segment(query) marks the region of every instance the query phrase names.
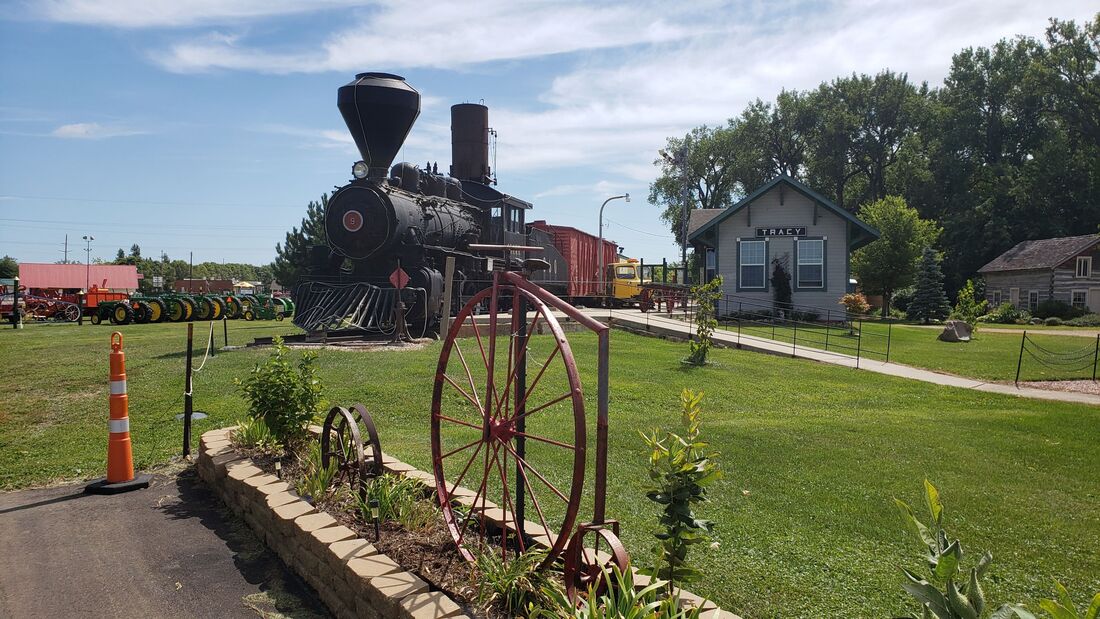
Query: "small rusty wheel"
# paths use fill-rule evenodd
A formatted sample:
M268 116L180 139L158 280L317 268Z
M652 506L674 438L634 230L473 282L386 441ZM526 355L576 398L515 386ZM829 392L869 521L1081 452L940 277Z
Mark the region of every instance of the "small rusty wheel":
M333 464L337 467L337 473L333 480L342 479L355 488L361 497L366 493L366 480L382 473L382 453L376 428L372 417L362 404L356 404L351 411L342 407L333 407L327 416L322 429L321 440L322 465L328 467ZM368 442L364 445L359 423L364 425Z
M621 573L630 569L629 555L617 535L618 525L617 521L610 521L603 525L581 524L573 535L565 552L564 579L566 586L566 593L571 601L576 602L579 592L585 592L594 586L597 594L605 592L609 584L604 574L609 573L612 565L617 566ZM584 538L589 534L595 535L596 543L594 548L589 548L584 545ZM608 553L600 552L601 540L607 545Z

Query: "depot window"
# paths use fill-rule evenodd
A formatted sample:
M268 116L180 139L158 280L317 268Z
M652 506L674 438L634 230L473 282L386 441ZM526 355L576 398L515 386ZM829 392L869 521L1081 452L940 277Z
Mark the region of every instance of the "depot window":
M797 240L797 288L824 288L824 240Z
M739 286L743 289L765 289L765 273L766 251L765 241L740 241L739 246Z

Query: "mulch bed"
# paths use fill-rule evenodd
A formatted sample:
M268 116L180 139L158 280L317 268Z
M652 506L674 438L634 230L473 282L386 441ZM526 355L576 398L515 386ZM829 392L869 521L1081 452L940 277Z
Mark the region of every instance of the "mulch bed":
M1100 382L1095 382L1091 380L1062 380L1058 381L1033 381L1021 382L1020 386L1038 389L1067 392L1074 392L1095 395L1100 395Z
M477 603L477 572L459 553L452 537L440 515L424 530L410 531L396 522L388 521L380 523L380 537L376 540L373 522L364 519L357 508L353 488L338 480L334 484L344 484L338 490L317 501L311 501L316 507L332 516L338 523L347 527L407 570L429 583L433 590L441 590L461 606L467 615L484 619L507 619L512 616L499 606L479 607ZM276 474L276 460L281 461L280 477L293 487L301 472L299 455L308 447L304 445L281 458L268 451L235 446L238 452L251 458L255 465L266 473Z

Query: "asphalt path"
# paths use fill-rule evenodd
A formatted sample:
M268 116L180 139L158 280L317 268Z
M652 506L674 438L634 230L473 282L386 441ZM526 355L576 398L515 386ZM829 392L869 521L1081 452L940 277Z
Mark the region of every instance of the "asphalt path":
M22 618L27 617L328 617L314 593L253 535L246 525L227 510L189 468L178 475L156 475L150 488L112 496L83 494L84 484L0 493L0 617Z

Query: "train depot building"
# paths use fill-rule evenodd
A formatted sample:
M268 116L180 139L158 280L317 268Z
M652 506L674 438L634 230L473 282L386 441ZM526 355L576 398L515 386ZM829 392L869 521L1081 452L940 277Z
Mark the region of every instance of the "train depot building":
M705 254L705 273L708 281L716 275L722 275L724 293L757 305L744 311L759 311L761 306L770 306L774 297L770 280L777 260L791 276L792 304L835 310L841 296L850 291L850 258L851 252L879 238L878 231L834 203L793 178L783 175L771 180L734 205L723 209L700 209L691 212L687 238L696 251Z

